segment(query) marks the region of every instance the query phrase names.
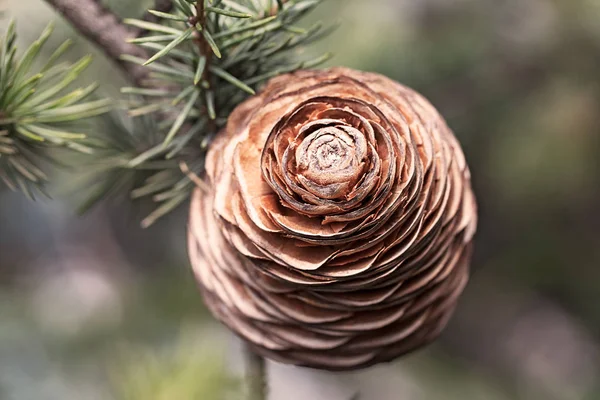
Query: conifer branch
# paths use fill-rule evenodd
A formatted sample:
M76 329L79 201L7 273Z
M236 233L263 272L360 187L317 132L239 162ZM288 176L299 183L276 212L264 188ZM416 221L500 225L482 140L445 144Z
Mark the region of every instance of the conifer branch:
M200 55L203 59L202 73L199 76L195 77L194 83L197 84L203 81L207 83L210 87L213 83L210 74L210 70L213 52L210 46L204 35L201 35L198 31L194 31L196 38L195 40L197 44ZM204 1L198 1L196 4L196 16L191 19L190 23L193 25L200 24L200 26L206 26L206 22L205 5ZM211 135L215 135L218 129L217 125L214 118L209 118L207 122L207 129ZM214 110L214 103L206 104L206 108L211 116L217 114L216 110ZM211 108L210 112L208 109L209 105Z
M301 48L326 35L330 30L319 23L305 29L295 25L323 0L158 0L142 19L121 20L97 0L46 0L83 35L103 50L107 57L116 63L137 86L122 88L123 93L133 95L129 115L135 119L96 138L90 138L69 126L73 121L104 113L111 108L108 100L79 102L95 90L96 85L63 94L90 61L88 56L72 66L61 64L32 76L26 75L27 68L15 65L14 29L10 28L0 52L0 89L5 86L4 97L0 96L0 178L11 187L19 186L27 193L32 188L42 190L46 176L36 165L40 151L49 145L65 147L85 153L93 153L95 168L90 172L94 191L89 198L88 206L112 194L125 191L133 199L150 197L158 206L141 224L147 227L186 200L203 173L206 151L234 108L255 92L270 78L303 68L312 68L329 59L329 54L310 59L299 57ZM21 64L28 65L47 36L48 32L26 52ZM66 48L67 43L57 50L48 63L52 66ZM46 83L62 74L63 79L55 84ZM41 82L47 90L36 90Z
M212 57L212 52L209 44L204 35L200 34L196 29L195 34L195 40L198 46L199 52L200 50L200 55L206 58L204 70L202 76L206 80L210 69L205 67L210 66L210 62ZM196 15L190 18L190 24L192 25L200 24L198 25L202 26L206 26L205 5L203 1L198 1L196 4Z
M254 94L267 80L278 75L304 68L312 68L329 59L329 54L310 59L302 56L301 48L328 34L330 29L318 23L306 29L295 25L306 15L324 0L173 0L173 9L169 12L150 10L150 14L159 17L158 23L142 19L125 19L123 23L148 34L128 40L149 53L146 57L125 53L119 59L148 69L147 77L138 83L138 87L123 88L121 92L137 96L131 98L129 113L131 117L150 116L153 121L153 129L134 129L120 136L132 138L130 142L114 146L116 140L107 141L105 150L96 153L101 167L101 174L90 181L98 188L88 205L114 192L111 182L126 182L122 186L134 187L129 194L134 199L149 198L158 204L156 209L142 221L142 226L148 226L186 200L197 184L195 177L203 177L205 156L210 143L224 126L230 113L250 95Z

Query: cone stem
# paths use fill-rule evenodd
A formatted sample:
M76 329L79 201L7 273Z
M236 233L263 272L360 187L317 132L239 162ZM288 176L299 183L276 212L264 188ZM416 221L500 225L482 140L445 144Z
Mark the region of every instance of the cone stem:
M246 366L245 367L247 392L247 400L267 400L267 381L265 361L264 358L254 352L250 347L246 346L244 352Z

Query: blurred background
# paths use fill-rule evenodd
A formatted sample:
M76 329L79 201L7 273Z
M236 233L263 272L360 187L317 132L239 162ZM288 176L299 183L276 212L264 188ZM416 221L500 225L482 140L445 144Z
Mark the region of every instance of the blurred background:
M310 51L333 50L337 55L329 64L379 72L421 91L441 111L461 141L470 165L481 211L472 278L450 327L435 345L392 364L353 374L322 374L269 364L274 399L350 400L359 390L361 400L488 400L599 400L600 392L600 0L328 0L310 19L344 22L339 30ZM186 207L146 231L138 227L142 212L123 202L110 202L82 218L75 216L78 195L68 191L69 171L63 171L50 189L55 200L34 202L0 187L0 400L141 399L218 399L223 388L235 388L236 341L205 312L186 260ZM91 52L96 57L84 80L101 82L101 94L118 97L123 80L111 65L41 0L4 0L9 15L17 18L20 43L24 45L34 40L50 19L58 22L47 51L69 36L77 45L68 55L74 59ZM148 0L113 0L104 2L122 16L137 17L150 5ZM233 375L224 373L224 364L234 365ZM302 376L308 383L295 387Z

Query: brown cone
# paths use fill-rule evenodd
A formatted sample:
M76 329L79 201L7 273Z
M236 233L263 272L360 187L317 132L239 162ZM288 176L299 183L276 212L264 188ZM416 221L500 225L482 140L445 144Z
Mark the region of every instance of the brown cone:
M252 345L258 353L282 362L330 370L350 370L388 361L424 345L436 338L445 326L468 279L471 244L476 227L476 206L470 183L470 174L460 146L445 122L430 103L414 91L380 75L339 68L322 71L303 71L274 78L261 93L240 105L231 115L227 126L210 148L206 163L209 192L195 190L190 210L189 249L191 261L207 305L215 316Z

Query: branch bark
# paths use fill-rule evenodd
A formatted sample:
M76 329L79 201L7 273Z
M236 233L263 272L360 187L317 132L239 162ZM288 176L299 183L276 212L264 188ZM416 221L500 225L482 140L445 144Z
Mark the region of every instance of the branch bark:
M139 47L125 41L129 38L133 38L139 36L139 30L127 27L121 22L120 18L96 0L45 0L52 6L65 18L85 37L96 45L126 74L129 79L137 84L141 84L148 73L147 69L140 66L122 61L119 57L123 54L127 54L147 58L146 52Z
M206 62L205 67L203 72L202 79L208 82L211 87L213 86L212 78L209 71L213 53L210 45L202 34L196 30L194 33L196 35L195 40L201 55L205 56ZM206 26L205 0L196 2L196 18L192 22L193 26L198 23L202 26ZM218 129L215 120L208 118L208 128L211 134L216 134ZM217 114L218 110L216 110Z

